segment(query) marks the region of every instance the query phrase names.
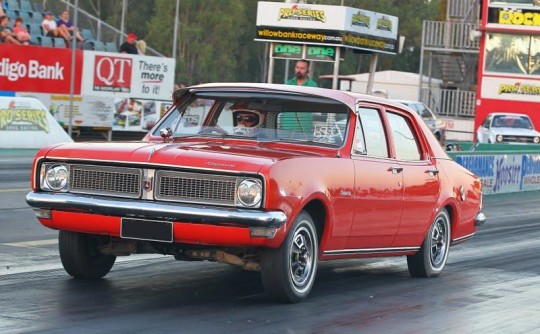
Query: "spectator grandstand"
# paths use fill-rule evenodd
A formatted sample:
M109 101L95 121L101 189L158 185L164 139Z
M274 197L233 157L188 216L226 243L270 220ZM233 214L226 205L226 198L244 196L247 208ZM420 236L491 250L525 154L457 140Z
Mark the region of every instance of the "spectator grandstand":
M33 1L29 0L3 0L6 6L6 14L10 19L8 27L12 30L14 20L17 16L22 18L31 36L31 44L47 47L64 48L68 46L63 38L46 36L41 25L44 11L50 11L55 14L60 13L66 9L70 11L72 17L74 17L75 8L70 2L63 0L51 0L45 1L37 0ZM125 33L83 10L77 8L78 14L78 20L77 25L84 40L85 41L77 43L77 48L85 50L89 50L111 52L118 52L118 46L127 38ZM155 56L164 56L148 46L146 55ZM58 16L54 14L53 19L58 21Z

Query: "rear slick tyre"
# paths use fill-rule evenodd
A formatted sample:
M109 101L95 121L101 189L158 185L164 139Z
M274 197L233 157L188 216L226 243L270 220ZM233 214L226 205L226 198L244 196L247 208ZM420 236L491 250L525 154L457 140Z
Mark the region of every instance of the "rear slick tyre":
M448 257L450 243L451 229L450 219L446 210L442 210L437 215L429 230L427 235L420 249L415 255L407 256L407 261L409 273L414 277L433 277L439 275L445 267Z
M99 252L99 247L108 243L108 237L85 234L67 231L59 231L59 251L62 264L66 272L73 277L79 279L84 279L93 280L102 278L109 273L116 260L116 256L110 255L105 255Z
M278 249L265 249L261 256L261 272L263 285L269 298L275 301L294 303L306 299L312 288L314 283L318 264L318 241L317 234L314 222L309 213L302 211L298 216L292 226L286 238Z

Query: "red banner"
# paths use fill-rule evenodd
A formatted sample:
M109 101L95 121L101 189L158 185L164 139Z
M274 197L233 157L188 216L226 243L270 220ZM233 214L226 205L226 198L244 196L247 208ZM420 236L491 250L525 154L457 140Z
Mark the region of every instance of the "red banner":
M7 91L45 93L66 94L70 94L71 64L72 53L71 49L63 48L56 48L32 46L23 46L4 44L0 44L0 90ZM81 90L81 82L83 63L83 54L82 50L76 50L75 60L75 77L74 94L80 94Z

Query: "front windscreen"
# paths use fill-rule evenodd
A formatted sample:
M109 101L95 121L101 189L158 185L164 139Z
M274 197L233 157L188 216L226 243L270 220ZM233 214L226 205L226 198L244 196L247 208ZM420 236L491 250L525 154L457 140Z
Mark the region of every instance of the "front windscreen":
M525 129L533 129L533 126L529 118L525 116L513 115L498 115L493 118L492 127L520 128Z
M333 100L294 95L264 94L217 93L213 94L207 92L192 95L187 101L178 105L159 125L152 135L159 136L159 130L168 127L172 130L174 138L190 136L232 138L262 141L279 141L294 142L311 145L335 146L340 147L344 141L350 109L345 105Z

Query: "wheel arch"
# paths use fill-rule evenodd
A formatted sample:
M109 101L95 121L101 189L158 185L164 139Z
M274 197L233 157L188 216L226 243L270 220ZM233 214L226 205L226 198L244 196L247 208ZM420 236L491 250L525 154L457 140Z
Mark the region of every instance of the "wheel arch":
M320 245L323 239L323 236L326 230L327 221L328 213L328 209L322 200L318 199L312 199L302 208L311 215L314 221L316 229L319 245Z

